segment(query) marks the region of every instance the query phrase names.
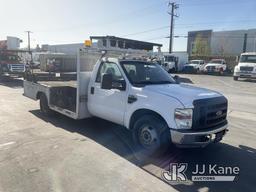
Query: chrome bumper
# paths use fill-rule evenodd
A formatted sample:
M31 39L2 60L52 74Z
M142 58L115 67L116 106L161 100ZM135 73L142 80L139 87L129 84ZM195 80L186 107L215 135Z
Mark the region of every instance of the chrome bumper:
M235 72L234 75L235 77L246 78L256 78L256 73L250 72Z
M178 130L172 129L170 130L171 138L172 142L179 147L186 147L190 148L191 147L204 147L213 142L218 142L221 140L228 130L228 124L224 125L224 126L209 130L202 130L198 131L192 130Z

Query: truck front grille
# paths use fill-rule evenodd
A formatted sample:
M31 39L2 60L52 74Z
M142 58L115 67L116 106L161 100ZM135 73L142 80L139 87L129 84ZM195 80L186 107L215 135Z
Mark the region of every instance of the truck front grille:
M208 66L206 67L207 71L213 71L217 68L214 66Z
M11 64L10 66L11 72L25 72L25 65L23 64Z
M192 66L185 66L183 69L184 72L194 72L195 70L196 69Z
M200 130L203 129L213 128L227 123L227 113L228 103L226 98L224 97L216 97L218 98L205 99L197 100L193 102L194 106L193 121L192 129Z
M240 71L249 71L249 72L253 71L253 67L251 67L241 66L240 69Z

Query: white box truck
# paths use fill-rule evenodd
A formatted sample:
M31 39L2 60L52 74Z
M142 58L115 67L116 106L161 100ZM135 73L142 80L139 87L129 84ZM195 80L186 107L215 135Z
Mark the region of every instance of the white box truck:
M168 53L164 52L166 53L159 53L163 58L163 66L165 70L169 73L173 73L175 72L182 71L184 65L188 63L188 56L187 52L178 52Z
M240 57L238 65L234 68L234 73L233 77L236 82L239 78L254 79L256 79L256 52L252 52L254 53L242 53Z
M99 50L94 50L91 48L85 48L79 51L77 59L77 76L75 79L64 77L64 74L57 74L56 79L47 80L43 77L38 77L32 74L28 75L24 83L24 95L35 100L40 100L40 108L42 113L49 114L56 112L60 113L74 119L81 119L95 116L115 123L124 126L132 132L133 138L136 148L147 155L162 152L172 143L181 147L204 147L211 143L220 141L226 133L228 125L227 119L228 101L224 96L217 92L205 89L177 83L159 64L145 60L145 56L139 58L131 54L116 53L109 51L103 53Z

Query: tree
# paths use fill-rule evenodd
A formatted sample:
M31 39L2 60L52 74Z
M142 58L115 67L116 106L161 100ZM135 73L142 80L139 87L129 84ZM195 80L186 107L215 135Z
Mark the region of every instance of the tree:
M210 54L210 50L209 46L208 39L202 37L202 35L197 35L196 39L195 37L194 45L192 50L192 54L194 55L201 56L206 56Z

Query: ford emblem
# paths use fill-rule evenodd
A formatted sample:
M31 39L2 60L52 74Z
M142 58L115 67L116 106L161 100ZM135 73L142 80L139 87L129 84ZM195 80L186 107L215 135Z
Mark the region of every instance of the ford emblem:
M216 112L217 117L218 116L220 116L224 113L221 111L220 111Z

